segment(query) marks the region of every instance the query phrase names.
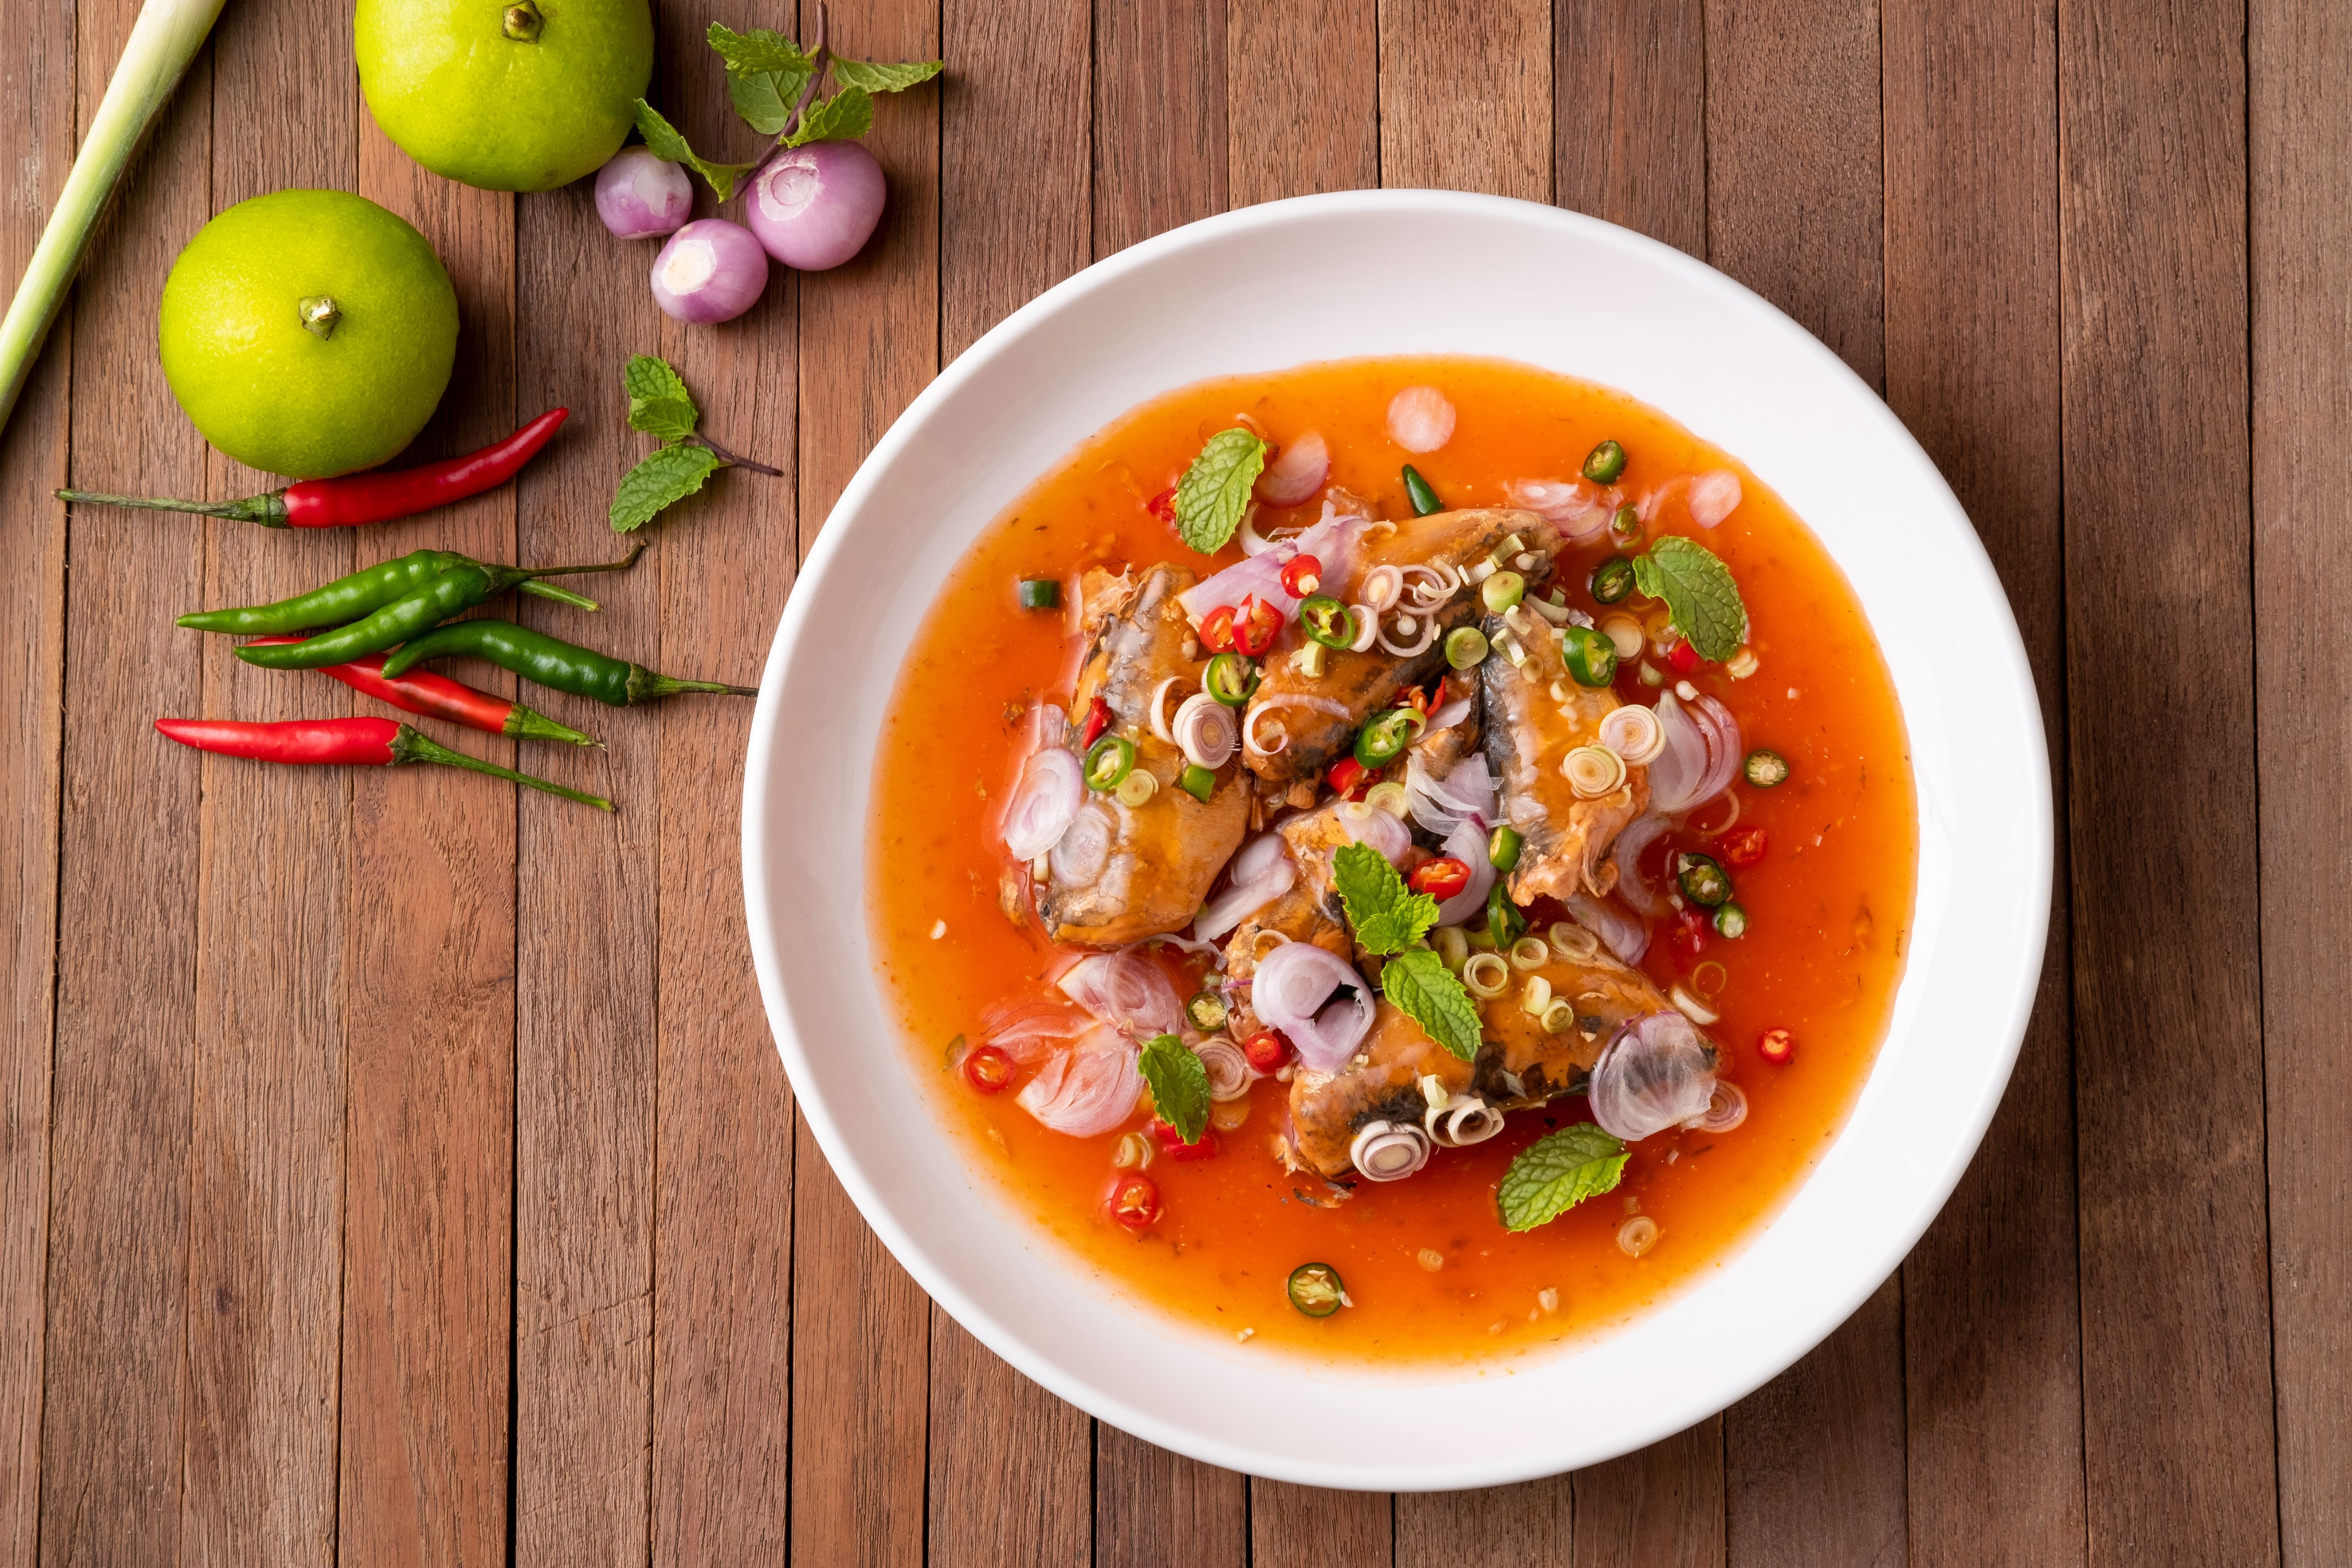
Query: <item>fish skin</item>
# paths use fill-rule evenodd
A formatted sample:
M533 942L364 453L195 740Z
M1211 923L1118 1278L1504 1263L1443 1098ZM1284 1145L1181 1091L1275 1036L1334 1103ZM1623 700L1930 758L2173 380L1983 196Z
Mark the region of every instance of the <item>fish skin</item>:
M1193 634L1174 598L1195 580L1187 568L1165 563L1149 569L1132 585L1105 578L1106 593L1084 611L1095 637L1081 669L1069 716L1074 737L1082 733L1094 698L1102 697L1114 716L1107 732L1123 735L1137 747L1136 767L1150 769L1161 786L1140 807L1129 807L1108 793L1090 792L1086 810L1106 811L1114 824L1110 848L1101 871L1081 887L1064 882L1057 869L1034 887L1034 908L1055 942L1108 949L1181 930L1192 921L1213 880L1242 841L1250 813L1252 782L1237 755L1220 769L1210 801L1202 804L1174 784L1186 762L1181 749L1152 733L1149 708L1154 689L1168 676L1179 678L1166 702L1169 715L1199 686L1205 661L1184 657Z
M1490 1106L1506 1111L1537 1107L1559 1096L1584 1092L1593 1064L1622 1025L1645 1015L1672 1009L1649 976L1601 952L1586 960L1562 959L1555 950L1548 963L1534 971L1513 970L1513 985L1499 997L1479 1002L1482 1040L1475 1061L1465 1062L1430 1039L1415 1020L1383 999L1378 1004L1373 1027L1360 1053L1366 1064L1335 1075L1298 1070L1289 1091L1292 1127L1299 1160L1328 1178L1351 1171L1349 1150L1360 1128L1375 1120L1423 1124L1427 1104L1419 1079L1433 1075L1454 1098L1474 1093ZM1520 1004L1525 982L1539 974L1578 1010L1578 1026L1552 1035ZM1518 1092L1503 1079L1507 1072L1519 1079Z
M1311 680L1291 668L1286 651L1269 656L1253 710L1273 696L1309 696L1333 699L1348 710L1344 717L1289 707L1278 714L1290 743L1274 753L1244 752L1249 766L1269 795L1316 775L1348 751L1364 721L1393 704L1399 691L1422 683L1443 668L1444 633L1474 622L1483 609L1475 584L1458 592L1437 615L1441 630L1425 653L1407 658L1373 647L1362 653L1336 649L1327 653L1324 677ZM1343 594L1337 584L1325 590L1352 605L1364 576L1376 566L1454 563L1486 555L1512 533L1518 533L1538 563L1525 574L1532 584L1548 579L1558 542L1556 531L1537 513L1515 509L1468 509L1396 521L1396 531L1357 550L1355 571Z
M1522 610L1517 616L1530 629L1523 632L1499 616L1489 616L1483 626L1491 641L1507 630L1527 654L1524 666L1515 665L1497 647L1481 666L1481 698L1489 766L1499 783L1499 811L1525 839L1521 858L1509 881L1510 897L1523 907L1546 894L1563 900L1582 889L1603 895L1615 884L1617 871L1608 854L1620 832L1643 814L1649 798L1646 765L1629 765L1621 789L1595 800L1580 800L1559 767L1570 749L1597 743L1601 721L1620 704L1612 688L1582 688L1569 675L1559 637L1538 614ZM1551 700L1555 682L1572 693L1565 704Z

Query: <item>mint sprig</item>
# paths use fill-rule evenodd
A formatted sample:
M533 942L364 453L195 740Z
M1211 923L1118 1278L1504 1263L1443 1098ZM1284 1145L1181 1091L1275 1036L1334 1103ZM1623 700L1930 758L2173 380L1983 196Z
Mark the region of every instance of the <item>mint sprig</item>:
M706 40L726 67L730 102L740 118L756 132L790 149L820 141L857 139L872 129L874 95L905 90L940 74L941 60L879 64L834 56L825 40L822 9L814 47L806 49L783 35L765 29L734 30L714 21ZM739 179L759 168L767 154L744 164L707 160L696 153L682 134L643 100L638 100L636 122L648 148L661 158L688 165L701 174L722 203L732 197ZM824 92L828 82L838 84L829 96Z
M1643 594L1665 601L1675 624L1702 658L1716 662L1729 658L1747 639L1749 617L1728 565L1706 547L1680 535L1660 537L1646 552L1633 559L1636 585Z
M1629 1156L1624 1144L1592 1123L1585 1121L1547 1135L1517 1156L1496 1190L1500 1216L1507 1228L1515 1232L1536 1228L1589 1198L1603 1194L1617 1186Z
M1204 1066L1176 1035L1159 1035L1143 1046L1138 1065L1149 1087L1159 1116L1176 1128L1187 1145L1199 1143L1203 1134L1212 1095Z
M1334 882L1341 897L1359 945L1380 954L1399 954L1420 942L1439 919L1436 900L1425 893L1412 893L1387 858L1368 844L1351 843L1341 847L1333 857Z
M778 478L781 470L730 453L709 437L696 434L700 413L682 378L667 362L654 356L635 355L625 366L624 388L629 398L628 422L631 427L654 436L663 444L624 476L607 511L614 531L627 532L642 526L668 507L699 491L709 476L721 467L740 467Z
M1231 541L1246 515L1253 488L1264 468L1267 451L1265 443L1244 428L1234 427L1213 436L1178 484L1172 504L1177 531L1185 543L1204 554L1213 554Z
M1388 960L1381 970L1381 990L1389 1001L1417 1021L1431 1039L1465 1062L1475 1060L1480 1042L1481 1021L1466 990L1437 953L1426 948L1414 948Z

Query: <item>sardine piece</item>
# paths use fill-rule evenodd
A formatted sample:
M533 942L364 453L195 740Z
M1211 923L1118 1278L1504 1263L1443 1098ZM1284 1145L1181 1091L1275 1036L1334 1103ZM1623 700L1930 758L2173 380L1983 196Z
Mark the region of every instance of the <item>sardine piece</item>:
M1499 784L1500 812L1526 841L1508 892L1522 906L1545 894L1564 900L1580 890L1605 894L1617 878L1608 854L1619 833L1643 813L1649 798L1646 766L1627 765L1624 784L1610 795L1580 800L1561 768L1571 749L1597 744L1601 719L1620 705L1612 689L1580 686L1568 672L1559 632L1535 612L1521 607L1506 616L1489 616L1483 626L1495 648L1480 668L1487 759Z
M1373 1120L1428 1127L1431 1107L1422 1079L1433 1077L1448 1096L1447 1110L1471 1094L1500 1111L1530 1108L1564 1094L1582 1093L1601 1050L1625 1022L1671 1006L1646 975L1601 953L1579 962L1555 954L1534 972L1513 971L1513 984L1503 995L1480 1004L1482 1043L1475 1061L1465 1063L1430 1039L1415 1020L1383 999L1360 1056L1365 1064L1334 1075L1300 1071L1293 1079L1289 1105L1300 1159L1325 1176L1337 1177L1350 1169L1349 1151L1358 1131ZM1524 1007L1525 984L1532 975L1545 978L1555 999L1567 1001L1575 1011L1576 1023L1564 1033L1551 1033Z
M1112 948L1179 930L1192 921L1214 879L1240 843L1250 814L1251 781L1237 756L1219 770L1217 785L1205 805L1176 785L1186 761L1181 750L1153 734L1149 709L1160 682L1176 677L1164 706L1168 716L1200 686L1204 662L1183 656L1192 634L1174 597L1193 583L1193 573L1164 563L1148 570L1130 591L1107 583L1108 593L1089 593L1087 618L1098 628L1079 678L1070 714L1073 742L1082 735L1095 698L1101 698L1111 711L1108 733L1122 736L1136 745L1135 766L1156 778L1159 787L1141 805L1129 806L1109 793L1094 792L1049 859L1050 875L1035 888L1035 906L1050 937L1058 943Z
M1268 793L1278 793L1298 780L1312 778L1344 753L1366 719L1392 705L1400 690L1428 679L1443 667L1445 633L1474 622L1482 610L1476 584L1460 588L1435 615L1439 631L1422 654L1398 657L1374 644L1368 651L1328 650L1322 677L1310 679L1294 668L1286 653L1272 655L1249 712L1276 706L1260 723L1260 732L1271 741L1277 722L1288 743L1271 752L1244 752L1248 764ZM1532 583L1548 578L1557 539L1553 530L1536 513L1510 509L1471 509L1397 521L1394 531L1359 549L1354 577L1346 585L1328 584L1323 591L1357 605L1366 575L1378 565L1464 567L1477 563L1515 532L1535 560L1522 574ZM1282 702L1289 699L1310 699L1336 705L1338 713Z

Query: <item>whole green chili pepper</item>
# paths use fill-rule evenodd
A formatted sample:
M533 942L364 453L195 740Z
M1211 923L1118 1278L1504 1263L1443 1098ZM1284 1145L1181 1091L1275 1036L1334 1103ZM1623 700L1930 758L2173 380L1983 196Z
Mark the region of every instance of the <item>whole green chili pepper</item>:
M235 650L243 661L265 668L313 668L344 663L406 642L519 583L519 569L469 563L446 569L425 586L352 623L292 644L247 644ZM637 551L625 560L600 566L565 568L570 572L618 570L635 560Z
M620 563L533 570L487 564L453 552L420 550L332 581L310 592L268 605L187 614L177 619L181 627L236 635L278 635L352 622L426 587L450 570L472 568L493 575L492 595L515 587L581 607L597 608L593 602L537 579L543 576L620 570L633 563L643 545Z
M632 706L685 691L751 696L757 689L718 682L677 679L502 620L473 619L438 627L404 645L384 662L385 676L395 677L425 659L465 655L478 657L539 684L616 706Z

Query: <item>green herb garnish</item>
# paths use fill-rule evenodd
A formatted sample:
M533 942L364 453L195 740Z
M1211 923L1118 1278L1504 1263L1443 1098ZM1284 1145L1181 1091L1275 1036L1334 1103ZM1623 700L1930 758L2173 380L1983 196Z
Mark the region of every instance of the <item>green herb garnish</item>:
M1158 1115L1176 1128L1186 1144L1197 1144L1203 1135L1210 1101L1210 1089L1204 1066L1176 1035L1160 1035L1144 1045L1138 1065L1151 1092Z
M1585 1121L1547 1135L1517 1154L1496 1189L1498 1210L1507 1228L1517 1233L1541 1226L1581 1202L1612 1190L1619 1183L1629 1154L1623 1143L1594 1124Z
M1381 970L1381 988L1388 1000L1417 1021L1431 1038L1464 1062L1475 1060L1480 1041L1480 1019L1467 991L1437 952L1426 948L1414 948L1388 960Z
M1341 847L1333 857L1334 883L1340 894L1360 946L1380 954L1399 954L1421 942L1438 919L1438 905L1430 894L1411 892L1401 875L1380 851L1366 844L1351 843Z
M1730 658L1746 640L1749 620L1741 596L1727 563L1704 546L1685 537L1669 535L1657 540L1647 552L1633 558L1635 584L1643 594L1665 601L1675 626L1702 658L1716 662Z
M1253 488L1265 463L1266 444L1245 429L1234 427L1213 436L1178 484L1173 502L1176 529L1184 542L1203 554L1213 554L1231 541L1246 515Z
M940 75L943 63L938 60L887 64L862 61L834 56L824 40L821 23L814 48L804 50L790 37L762 28L738 32L714 22L706 39L726 66L730 100L739 116L755 131L789 148L830 140L855 140L872 129L874 94L901 91ZM639 132L656 156L688 165L703 175L722 203L732 196L737 180L759 167L764 158L743 163L713 163L696 154L681 134L643 100L638 100L636 116ZM827 81L837 83L837 90L826 95Z
M633 531L675 503L699 491L709 475L723 467L740 467L775 477L780 470L735 456L696 432L700 412L682 379L669 364L655 356L636 355L625 367L624 386L629 399L628 423L633 428L654 436L663 444L622 478L607 514L614 531Z

